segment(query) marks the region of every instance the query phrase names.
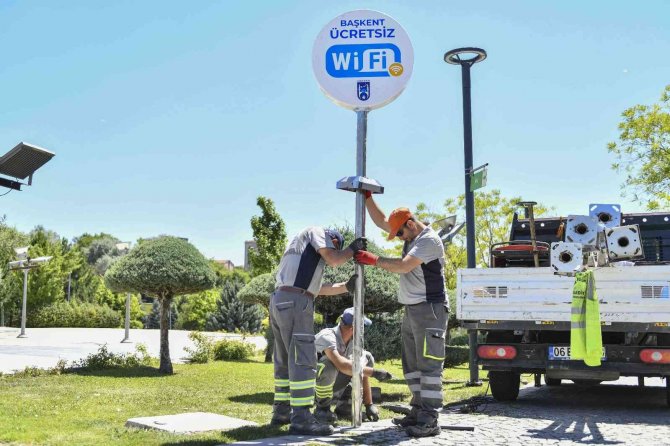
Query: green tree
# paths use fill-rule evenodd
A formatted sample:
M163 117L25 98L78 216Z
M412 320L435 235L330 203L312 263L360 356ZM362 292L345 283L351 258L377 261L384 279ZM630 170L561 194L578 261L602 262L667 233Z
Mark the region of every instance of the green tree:
M262 321L265 317L265 313L260 305L256 304L248 304L240 300L237 295L245 283L237 281L226 281L220 290L219 294L219 298L216 303L216 309L210 314L206 325L206 329L212 331L224 330L230 332L240 331L244 333L258 333L261 329Z
M211 289L200 293L183 296L180 302L179 309L179 322L176 326L181 329L203 331L210 315L217 309L217 300L220 294L218 289Z
M666 85L659 102L651 105L636 105L625 110L622 114L623 120L617 125L620 132L618 142L610 142L607 147L608 152L615 154L616 160L611 167L616 171L625 173L626 178L621 187L624 196L631 195L635 201L645 204L650 211L670 206L670 85Z
M196 293L214 287L216 278L207 260L193 245L180 238L168 236L162 236L155 239L146 240L136 246L127 255L120 258L105 273L105 282L110 289L117 292L132 292L141 293L158 298L161 306L160 329L160 371L167 374L173 374L173 369L170 357L168 335L168 314L173 300L176 295Z
M274 203L271 199L261 196L257 197L257 204L261 209L262 212L260 216L253 216L251 219L251 225L253 233L253 237L256 243L256 249L250 250L249 257L251 268L251 272L253 276L270 272L274 268L278 265L288 241L286 233L285 224L276 210Z
M66 281L69 274L80 266L83 260L79 252L71 249L66 239L61 239L55 232L47 230L38 225L30 234L28 256L34 258L44 256L52 256L50 260L31 270L29 274L28 289L29 300L27 304L29 311L53 303L65 300ZM13 275L17 295L21 295L19 290L22 285L22 273L18 272Z

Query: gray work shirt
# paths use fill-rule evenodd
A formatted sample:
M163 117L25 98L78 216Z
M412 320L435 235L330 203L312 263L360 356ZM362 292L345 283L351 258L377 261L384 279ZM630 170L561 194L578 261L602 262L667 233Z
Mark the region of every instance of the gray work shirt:
M325 353L325 350L332 349L337 352L342 356L350 359L352 354L352 349L353 343L351 342L345 344L341 335L339 323L336 327L323 329L315 336L315 346L318 353Z
M407 254L421 260L422 264L407 273L400 275L398 300L401 304L410 305L425 302L444 302L447 306L444 272L444 246L436 231L427 226L417 237L410 242L405 242L403 249L403 259Z
M315 296L318 295L322 284L325 261L318 252L321 248L335 249L331 239L327 237L324 228L314 226L306 228L294 237L281 259L276 277L276 287L283 286L292 286L307 290Z

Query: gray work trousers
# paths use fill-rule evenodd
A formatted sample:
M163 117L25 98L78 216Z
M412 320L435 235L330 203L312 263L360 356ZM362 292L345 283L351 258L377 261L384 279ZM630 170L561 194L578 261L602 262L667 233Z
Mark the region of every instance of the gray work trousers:
M273 352L275 387L274 410L287 411L291 408L291 423L304 422L310 415L309 409L314 403L316 367L317 359L315 346L314 323L314 303L312 297L300 293L275 290L270 299L270 321L274 336L274 348Z
M346 411L351 411L351 405L350 392L348 398L343 398L346 389L350 382L352 377L339 371L328 357L324 354L319 361L316 379L316 406L321 409L329 409L332 403L335 402L336 406ZM374 358L370 352L364 350L363 354L366 359L366 367L374 367Z
M419 423L433 424L437 419L439 410L442 406L443 401L442 388L442 375L445 352L445 340L448 312L444 303L432 303L424 302L418 304L406 305L401 329L402 345L402 362L404 377L413 396L410 403Z

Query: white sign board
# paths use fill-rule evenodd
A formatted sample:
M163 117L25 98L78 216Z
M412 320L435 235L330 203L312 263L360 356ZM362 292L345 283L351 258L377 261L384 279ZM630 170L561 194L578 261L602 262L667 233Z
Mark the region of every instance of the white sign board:
M408 36L402 27L390 17L380 12L369 10L357 10L342 14L327 24L318 35L313 48L312 60L314 73L321 88L327 96L337 104L351 110L372 110L388 104L401 94L412 74L413 62L413 49Z

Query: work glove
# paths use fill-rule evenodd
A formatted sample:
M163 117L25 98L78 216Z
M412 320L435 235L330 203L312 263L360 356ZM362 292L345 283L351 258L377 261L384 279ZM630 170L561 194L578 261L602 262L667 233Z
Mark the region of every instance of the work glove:
M361 251L356 252L354 256L356 263L364 265L369 265L376 266L379 256L364 250L359 250Z
M352 249L355 255L358 252L362 250L366 250L367 248L367 239L363 237L358 237L360 238L357 238L348 245L348 248Z
M349 278L345 285L347 290L350 294L354 294L355 290L356 281L359 275L355 274Z
M387 371L382 369L373 369L372 376L374 378L381 382L389 380L393 378L391 374Z
M375 422L379 420L379 412L377 408L374 404L370 403L372 404L366 404L365 407L365 412L361 415L364 415L362 417L363 421L370 421Z

